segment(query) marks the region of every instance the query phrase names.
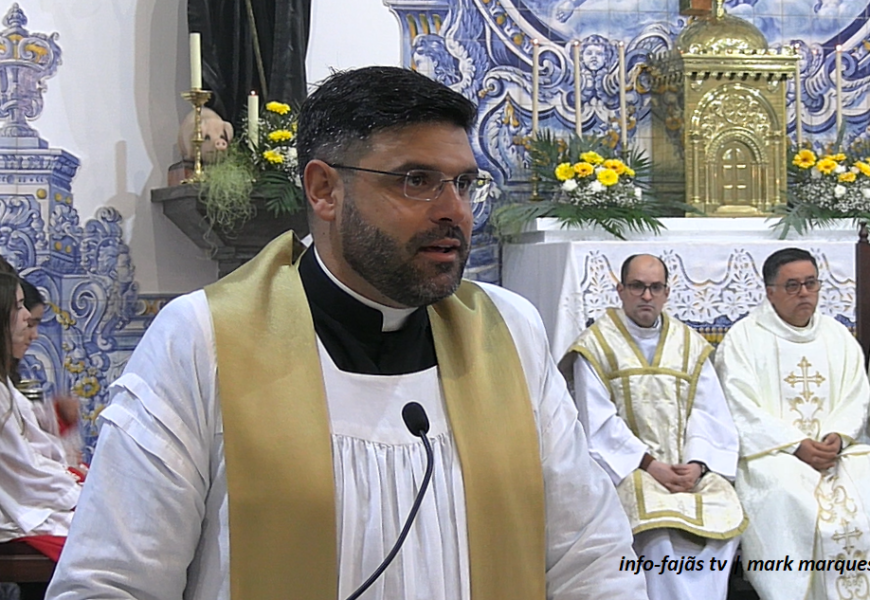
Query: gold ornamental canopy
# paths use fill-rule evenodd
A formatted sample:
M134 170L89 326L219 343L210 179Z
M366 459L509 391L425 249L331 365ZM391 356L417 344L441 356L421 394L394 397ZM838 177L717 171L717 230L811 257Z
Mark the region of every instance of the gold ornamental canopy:
M657 188L696 207L711 216L759 216L770 214L780 199L786 182L787 120L785 96L787 78L793 77L798 57L792 48L771 49L761 31L749 22L726 13L718 0L715 7L693 20L677 37L672 50L656 58L651 67L653 79L653 158Z
M752 53L756 51L767 51L768 43L762 32L753 24L740 18L734 17L724 12L720 7L716 14L709 14L690 23L678 36L675 41L676 52L694 54Z

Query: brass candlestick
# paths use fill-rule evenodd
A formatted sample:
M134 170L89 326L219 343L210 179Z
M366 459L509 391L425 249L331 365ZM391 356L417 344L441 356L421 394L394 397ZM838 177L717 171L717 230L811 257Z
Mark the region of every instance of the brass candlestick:
M202 153L202 145L204 140L202 132L202 108L212 95L211 91L199 89L192 89L186 92L182 92L181 96L192 104L194 108L194 128L191 140L194 152L194 171L193 176L182 181L182 183L199 183L203 181Z

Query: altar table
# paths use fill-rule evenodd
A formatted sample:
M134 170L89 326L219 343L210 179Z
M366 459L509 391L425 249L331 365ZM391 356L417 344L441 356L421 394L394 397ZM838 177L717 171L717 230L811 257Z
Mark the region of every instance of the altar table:
M855 248L858 237L857 228L847 221L800 236L793 234L781 241L764 218L675 218L662 220L668 229L657 235L648 233L627 235L628 240L619 240L602 230L592 228L564 230L555 219L541 219L502 248L502 285L529 299L540 312L549 336L553 356L560 360L582 330L603 314L606 308L620 304L616 289L622 262L632 254L647 253L661 257L669 269L670 298L664 308L667 312L695 328L714 344L719 342L729 327L761 302L765 294L761 273L764 260L777 249L792 246L806 249L816 257L819 266L821 311L836 318L855 331Z

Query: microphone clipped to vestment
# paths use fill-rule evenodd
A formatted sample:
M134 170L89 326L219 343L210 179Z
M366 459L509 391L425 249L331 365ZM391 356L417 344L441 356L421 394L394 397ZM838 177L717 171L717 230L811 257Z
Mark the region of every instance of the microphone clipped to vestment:
M423 497L430 483L434 464L434 456L430 442L426 436L429 430L429 420L423 407L418 402L409 402L402 408L402 416L406 426L412 435L420 438L426 451L427 461L424 478L404 525L393 547L372 575L349 596L346 600L356 600L371 586L386 569L398 553L408 534L422 502Z

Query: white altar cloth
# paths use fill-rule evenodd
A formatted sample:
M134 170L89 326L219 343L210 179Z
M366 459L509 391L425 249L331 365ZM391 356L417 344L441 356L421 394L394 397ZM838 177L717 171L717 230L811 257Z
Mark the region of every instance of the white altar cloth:
M820 306L823 313L834 316L852 328L855 322L855 246L858 240L857 229L848 221L798 237L793 233L781 241L764 218L675 218L662 220L668 229L658 235L630 233L628 241L618 240L603 230L589 229L561 229L556 219L540 219L510 243L504 245L502 259L502 284L528 298L540 311L549 336L553 355L559 360L580 333L608 307L620 304L615 288L622 262L633 253L648 253L660 256L669 267L671 292L666 308L672 315L696 328L712 342L717 343L732 324L760 303L765 292L761 276L762 263L774 250L791 246L806 249L817 258L822 283Z

